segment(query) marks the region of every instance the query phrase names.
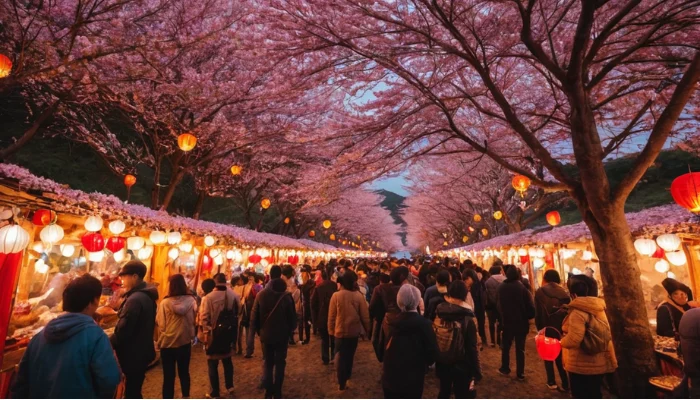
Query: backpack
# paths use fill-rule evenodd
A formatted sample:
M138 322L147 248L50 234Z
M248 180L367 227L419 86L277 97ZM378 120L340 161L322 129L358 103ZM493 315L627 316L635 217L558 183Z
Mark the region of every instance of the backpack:
M231 352L232 347L237 338L238 328L238 315L237 305L234 300L234 307L230 309L226 306L228 305L227 293L226 291L224 302L224 307L219 314L215 325L211 333L212 337L210 345L206 348L206 355L225 354Z
M466 359L464 338L462 330L463 322L443 320L438 315L433 323L433 329L435 333L439 351L438 361L444 364L453 365L465 360Z
M608 324L591 314L589 314L589 318L585 326L585 332L584 337L580 345L582 351L588 354L593 355L607 351L609 343L612 339L611 331Z

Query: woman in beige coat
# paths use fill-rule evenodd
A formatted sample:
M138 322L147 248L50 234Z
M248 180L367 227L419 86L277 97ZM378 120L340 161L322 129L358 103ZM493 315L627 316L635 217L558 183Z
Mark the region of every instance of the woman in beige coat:
M335 348L338 353L337 368L337 374L340 391L346 390L347 381L351 378L355 352L357 348L359 336L364 332L369 332L370 326L369 312L366 300L357 287L357 276L353 271L348 269L340 278L341 290L332 295L329 306L328 325L329 334L335 338Z
M614 372L618 366L610 334L609 324L605 312L605 303L603 299L597 297L597 289L589 282L590 278L583 275L576 275L569 280L569 291L573 299L569 305L569 312L562 325L564 336L561 342L563 350L563 361L565 370L569 373L571 392L573 398L602 398L602 384L605 374ZM597 347L603 350L593 354L582 349L582 343L585 337L587 324L598 332L606 332L602 336L607 343L599 342Z
M195 336L195 319L197 311L197 306L195 298L188 291L184 277L180 273L169 277L168 294L159 305L156 316L156 321L159 333L157 342L160 349L163 368L163 379L162 394L164 399L174 399L175 370L177 365L177 371L180 381L182 396L189 397L190 387L189 365L191 354L191 343Z

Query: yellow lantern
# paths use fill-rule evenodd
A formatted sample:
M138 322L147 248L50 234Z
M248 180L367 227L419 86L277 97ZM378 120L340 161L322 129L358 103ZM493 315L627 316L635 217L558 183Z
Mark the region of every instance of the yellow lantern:
M502 219L503 215L504 214L500 211L495 211L493 214L494 219L498 220Z
M336 239L335 235L333 234L331 234L329 238L330 238L331 241L335 241Z
M473 218L475 222L479 222L482 221L482 217L478 214L475 214Z
M444 241L443 244L444 247L447 247L448 246L448 242L446 241Z
M484 236L488 236L489 232L488 229L484 228L481 231L482 235Z
M0 78L4 78L10 75L10 74L12 67L12 63L10 59L6 56L2 54L0 54Z
M524 192L527 191L531 183L530 179L527 177L523 175L517 175L513 177L512 181L512 185L513 187L516 191L520 192L522 198L524 196Z
M184 152L188 152L195 148L197 142L197 138L193 135L189 133L184 133L178 136L178 145L180 149Z
M242 170L242 166L237 165L233 165L230 170L231 170L232 175L236 176L241 174Z
M465 235L462 238L462 240L465 244L469 239L469 237Z
M284 224L289 224L290 222L290 218L288 217L287 216L284 220Z
M329 229L331 226L332 225L330 220L326 219L328 220L324 220L322 224L325 229Z
M308 234L309 237L311 238L315 237L315 231L311 230Z
M267 198L263 198L261 202L261 207L264 209L268 209L271 205L271 200Z

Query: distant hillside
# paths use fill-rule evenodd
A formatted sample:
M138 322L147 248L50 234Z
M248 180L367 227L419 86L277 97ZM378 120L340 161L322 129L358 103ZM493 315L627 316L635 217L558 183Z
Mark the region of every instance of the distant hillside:
M393 192L382 189L375 192L383 196L384 200L381 202L381 206L389 211L395 222L402 227L400 234L403 244L406 245L406 233L405 229L407 225L401 216L401 210L405 207L404 203L405 197L404 197Z

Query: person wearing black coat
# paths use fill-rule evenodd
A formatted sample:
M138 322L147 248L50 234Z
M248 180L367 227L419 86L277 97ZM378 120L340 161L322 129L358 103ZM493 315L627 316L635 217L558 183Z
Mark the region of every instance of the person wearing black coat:
M297 316L294 301L291 295L286 291L287 287L285 282L280 278L270 280L267 287L257 294L251 315L251 325L260 338L263 347L264 363L263 381L265 388L265 398L282 398L282 387L285 370L289 336L295 330L297 323Z
M310 342L312 318L311 303L311 298L315 289L316 285L313 279L311 279L311 268L307 264L302 270L302 277L303 283L300 288L301 290L302 312L302 317L299 323L299 336L304 346Z
M529 320L535 317L535 309L532 296L529 291L521 281L521 271L513 265L506 265L506 280L498 287L498 309L503 325L502 352L502 364L499 370L501 374L506 375L510 373L510 349L514 340L516 349L516 370L518 379L524 380L525 354L525 343L529 328Z
M318 329L321 336L321 357L324 364L328 365L334 353L334 338L329 335L327 324L330 300L334 293L338 290L336 283L329 279L332 276L334 267L328 266L322 273L324 281L316 287L311 296L311 302L310 306L314 324Z
M472 380L479 381L483 378L479 355L475 315L470 306L466 302L468 289L464 281L455 281L450 284L446 301L437 307L437 316L440 320L458 322L460 323L463 337L464 351L460 361L455 364L446 364L438 358L436 365L436 373L440 381L440 390L437 398L449 398L453 394L456 399L469 398L475 397L475 393L470 393L470 385Z
M385 398L422 398L426 368L434 363L438 354L437 342L430 321L420 316L416 311L421 299L409 285L405 285L398 291L397 302L402 311L389 325L389 331L387 344L384 355L382 375L382 384Z
M132 261L125 264L119 274L123 287L128 291L123 295L124 300L118 312L119 320L110 341L116 353L121 368L126 378L125 389L125 397L131 399L142 399L141 391L148 365L154 360L156 356L153 338L155 327L158 293L155 287L149 286L143 280L147 271L146 266L140 261Z
M543 280L543 285L535 292L535 302L536 310L535 323L538 330L549 328L545 332L545 336L554 337L561 340L562 336L562 329L563 319L568 315L564 305L571 303L571 299L569 295L560 284L561 280L557 270L548 270L544 273ZM554 364L556 364L562 383L561 389L565 391L569 390L569 383L567 374L563 367L562 358L562 351L555 361L544 361L547 378L547 387L553 390L558 388L556 381L554 370Z
M485 329L486 305L486 292L485 288L482 284L475 269L471 268L468 268L464 270L462 275L463 279L467 285L474 304L474 312L476 316L479 335L482 343L482 347L488 346L488 342Z

